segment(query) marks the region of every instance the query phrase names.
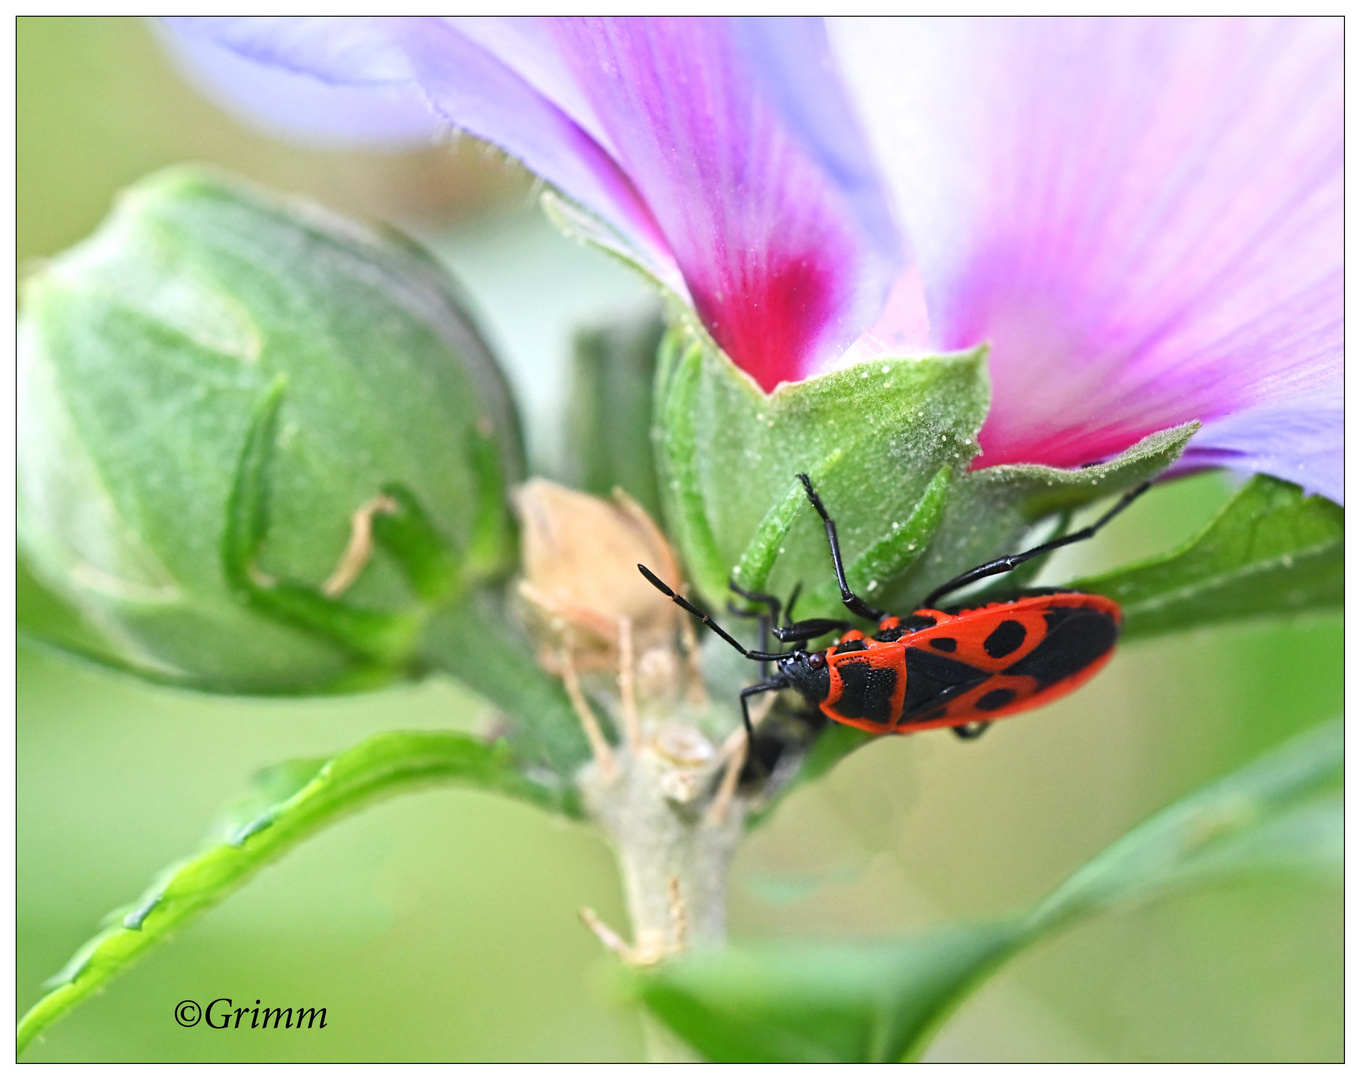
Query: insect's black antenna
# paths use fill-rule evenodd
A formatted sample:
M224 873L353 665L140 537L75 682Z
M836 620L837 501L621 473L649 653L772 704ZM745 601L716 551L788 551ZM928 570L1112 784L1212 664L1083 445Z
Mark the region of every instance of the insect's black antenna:
M746 658L758 661L777 661L791 658L794 654L790 652L770 653L747 649L739 642L712 620L710 616L676 593L647 568L641 564L637 564L640 571L651 584L684 610L698 618Z

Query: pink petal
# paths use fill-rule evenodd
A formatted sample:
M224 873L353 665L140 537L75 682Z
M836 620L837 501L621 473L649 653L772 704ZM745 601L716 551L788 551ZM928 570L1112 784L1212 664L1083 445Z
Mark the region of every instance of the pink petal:
M1313 460L1340 455L1341 424L1307 419L1319 401L1340 403L1342 306L1342 81L1340 20L1049 20L849 25L846 68L889 169L926 286L934 344L945 349L992 341L993 403L976 465L1028 461L1068 467L1108 457L1147 433L1196 417L1208 425L1194 443L1210 461L1215 440L1238 414L1289 416L1315 432ZM1309 468L1307 482L1331 490L1324 472Z
M822 353L838 354L877 311L889 284L884 265L866 266L863 256L873 252L854 228L852 210L762 90L725 21L683 20L563 20L556 29L564 51L619 157L655 215L683 273L696 308L720 345L764 387L807 373ZM866 272L878 269L873 289L863 289ZM872 302L856 304L866 293Z
M897 233L835 74L821 24L786 20L752 23L712 19L470 20L398 19L341 20L202 20L188 31L209 35L224 48L262 64L341 85L416 85L448 122L499 145L623 232L643 249L656 272L686 291L717 342L765 388L802 376L845 349L877 315L901 263Z

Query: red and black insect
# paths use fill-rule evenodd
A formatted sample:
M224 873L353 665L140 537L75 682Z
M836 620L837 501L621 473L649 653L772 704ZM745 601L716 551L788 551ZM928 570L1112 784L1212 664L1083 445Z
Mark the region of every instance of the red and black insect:
M946 726L965 739L979 736L993 720L1050 702L1084 684L1109 660L1121 629L1119 605L1105 597L1061 589L1036 589L976 607L938 606L944 596L984 578L1008 572L1028 560L1090 537L1150 487L1147 481L1130 490L1093 525L1031 549L982 564L935 589L911 616L899 617L875 609L849 589L834 522L805 474L798 475L824 524L844 605L855 615L879 623L870 636L843 620L816 618L780 625L781 605L776 597L729 586L743 598L767 606L762 626L793 649L783 653L747 649L689 601L672 591L643 565L638 568L650 582L748 658L762 663L762 680L740 692L744 724L753 737L747 699L757 694L793 688L833 720L878 734L906 734ZM807 651L808 642L833 631L842 631L837 643L823 651ZM783 608L791 613L798 591Z

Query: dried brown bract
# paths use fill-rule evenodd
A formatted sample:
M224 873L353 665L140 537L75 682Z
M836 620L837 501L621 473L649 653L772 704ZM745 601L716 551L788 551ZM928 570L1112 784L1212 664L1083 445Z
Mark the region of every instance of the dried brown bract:
M558 651L568 648L579 671L617 670L620 664L621 620L627 620L624 647L640 661L658 648L673 654L682 625L679 611L644 580L636 569L638 563L648 564L669 580L680 581L679 564L668 542L643 509L618 488L611 501L576 491L536 478L519 487L514 500L522 525L522 580L520 587L542 647L541 659L548 670L559 671Z

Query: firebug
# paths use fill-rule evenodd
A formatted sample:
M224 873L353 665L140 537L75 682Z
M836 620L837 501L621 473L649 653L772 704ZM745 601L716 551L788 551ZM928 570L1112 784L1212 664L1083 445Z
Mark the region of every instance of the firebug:
M823 522L843 603L852 614L877 623L877 629L868 635L845 620L813 618L780 625L781 602L775 597L729 585L736 593L767 608L770 633L793 648L785 652L747 649L706 614L639 564L639 570L655 586L746 657L762 664L762 679L740 692L743 718L750 741L753 735L747 700L757 694L793 688L830 719L877 734L906 734L946 726L965 739L979 736L993 720L1048 703L1084 684L1109 661L1121 629L1120 606L1106 597L1063 589L1033 589L974 607L941 605L943 597L983 578L1005 573L1037 556L1089 538L1149 488L1151 480L1134 487L1092 525L1023 552L986 562L934 589L910 616L897 616L876 609L849 588L834 522L806 474L798 474L811 504ZM823 651L809 651L808 642L832 632L842 633L837 642ZM789 618L798 592L782 609Z

